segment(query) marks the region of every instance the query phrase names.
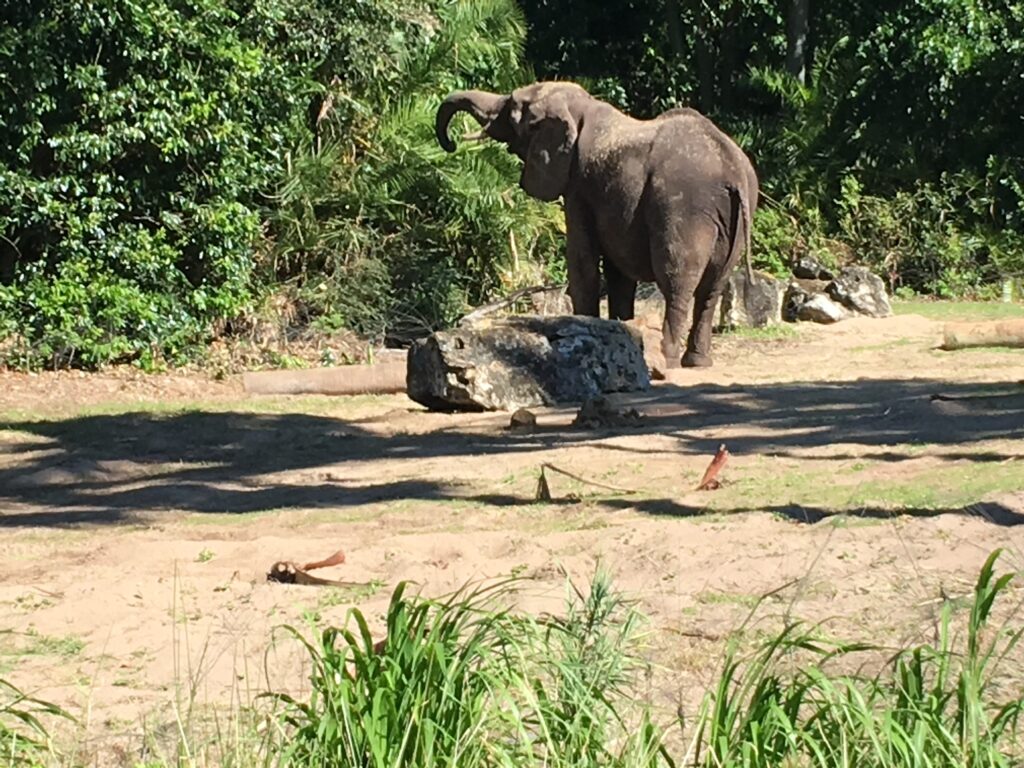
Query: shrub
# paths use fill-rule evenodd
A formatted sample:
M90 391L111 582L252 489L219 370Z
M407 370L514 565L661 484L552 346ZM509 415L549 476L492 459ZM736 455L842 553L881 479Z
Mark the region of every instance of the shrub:
M212 320L239 311L250 297L253 248L260 234L257 192L275 172L294 120L291 108L293 77L281 62L242 33L244 15L272 12L266 6L245 13L219 0L161 0L141 5L122 0L99 0L59 5L34 1L12 5L0 30L0 75L8 93L0 109L0 141L5 163L0 175L0 328L21 334L18 354L28 362L95 364L134 357L154 349L174 356L205 336Z

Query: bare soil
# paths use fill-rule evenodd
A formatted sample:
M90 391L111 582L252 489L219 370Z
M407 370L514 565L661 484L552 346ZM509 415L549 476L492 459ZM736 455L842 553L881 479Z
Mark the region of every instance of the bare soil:
M584 586L601 561L650 618L653 697L670 712L678 700L690 715L714 675L728 634L743 622L760 596L769 595L758 610L768 625L784 616L823 622L833 635L894 645L931 639L942 599L962 600L991 550L1005 547L1001 568L1021 570L1024 509L1024 350L937 351L940 322L912 314L881 320L859 319L780 334L717 336L714 369L675 371L645 394L615 396L612 402L639 411L640 421L597 430L573 428L574 408L537 409L535 430L509 431L509 414L435 414L400 396L347 398L258 398L246 396L237 377L111 373L0 374L0 631L0 674L32 694L64 704L85 723L75 742L97 764L131 764L145 756L144 743L171 739L189 704L236 706L268 686L303 691L302 650L273 629L283 623L306 628L344 622L348 607L359 604L378 630L392 588L407 579L428 595L442 595L469 581L517 574L531 577L522 599L528 610L559 610L567 576ZM364 589L342 590L267 583L266 572L276 560L317 561L341 547L348 562L316 574L368 583ZM721 443L731 452L717 491L693 491ZM542 462L621 492L546 471L554 500L534 501Z

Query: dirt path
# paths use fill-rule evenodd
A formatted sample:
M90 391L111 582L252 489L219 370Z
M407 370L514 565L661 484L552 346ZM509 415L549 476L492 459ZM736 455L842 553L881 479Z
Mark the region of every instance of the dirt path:
M428 414L405 398L246 398L237 381L216 382L197 376L0 374L0 501L0 631L0 676L67 705L88 722L81 748L102 764L133 763L144 740L167 741L191 694L199 704L244 701L268 683L302 690L301 656L295 644L269 645L274 626L342 622L349 605L358 604L377 622L397 581L413 580L428 594L443 594L471 579L516 574L534 577L524 598L527 609L559 609L566 575L585 583L600 560L651 617L656 696L664 705L694 707L720 658L723 636L743 620L758 596L788 584L761 607L766 618L785 614L823 621L837 635L899 643L930 635L941 595L964 596L990 550L1007 547L1003 567L1023 567L1024 508L1024 352L1008 350L935 352L939 323L911 315L806 328L774 338L720 337L714 370L680 372L643 395L617 398L644 414L637 427L592 431L574 429L572 409L539 409L536 433L510 434L505 414L452 415ZM317 560L342 547L349 561L323 575L370 583L349 592L268 584L264 573L276 559ZM541 462L635 493L616 493L549 473L554 503L533 501ZM718 492L692 491L720 443L732 452Z

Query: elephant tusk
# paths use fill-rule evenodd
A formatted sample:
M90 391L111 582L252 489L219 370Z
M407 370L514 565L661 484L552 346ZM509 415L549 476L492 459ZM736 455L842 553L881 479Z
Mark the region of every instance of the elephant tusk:
M482 130L470 133L467 133L462 136L462 141L480 141L484 140L488 137L486 133Z

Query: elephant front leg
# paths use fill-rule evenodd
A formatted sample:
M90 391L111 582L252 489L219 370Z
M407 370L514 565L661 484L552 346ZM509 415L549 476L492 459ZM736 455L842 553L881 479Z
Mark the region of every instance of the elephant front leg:
M566 220L567 242L568 291L573 307L573 314L599 317L600 293L599 252L589 213L579 202L567 199L565 212Z
M609 318L617 320L632 320L635 315L635 297L637 282L624 274L606 255L603 261L604 274L608 292Z

